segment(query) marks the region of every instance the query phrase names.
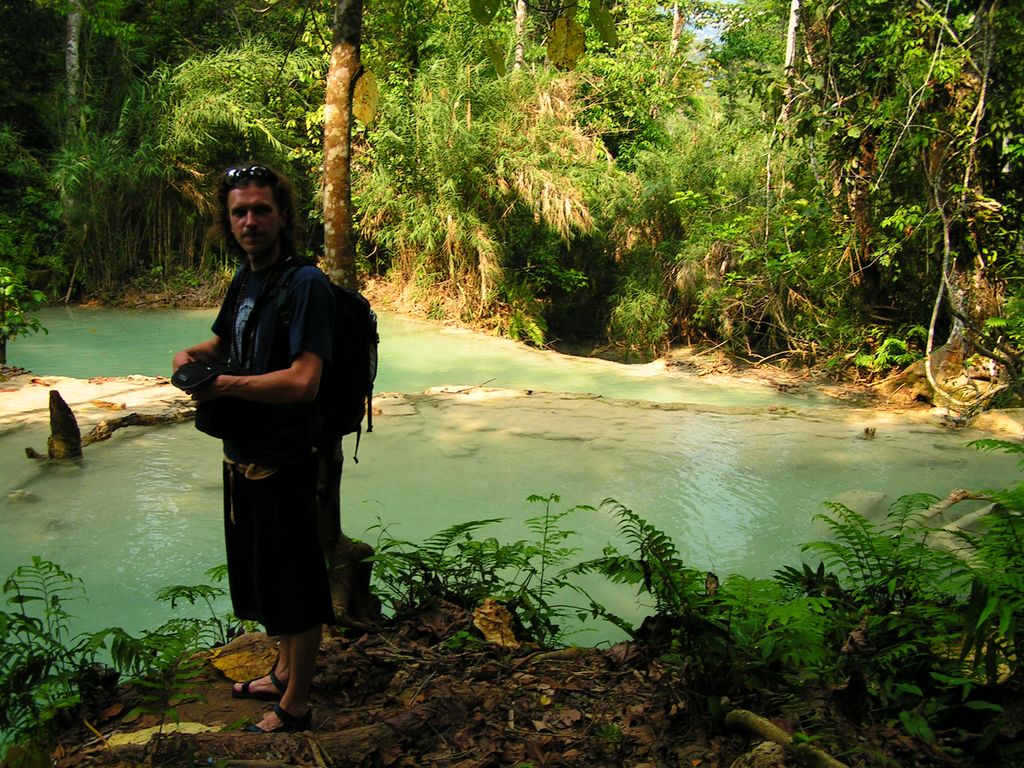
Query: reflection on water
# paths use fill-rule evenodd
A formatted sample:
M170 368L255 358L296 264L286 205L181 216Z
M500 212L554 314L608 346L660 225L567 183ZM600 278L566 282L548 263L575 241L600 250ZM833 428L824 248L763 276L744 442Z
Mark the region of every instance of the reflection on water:
M214 518L210 503L216 500L219 486L190 455L215 468L219 455L217 447L197 443L184 449L176 433L192 436L183 430L128 430L121 430L108 444L93 445L81 464L37 464L20 459L30 469L5 478L0 510L4 536L0 544L0 570L5 576L18 565L29 563L34 554L55 562L84 581L89 603L68 606L90 630L119 625L129 629L154 626L167 618L167 608L154 602L155 591L167 585L201 583L206 569L221 562L219 528L209 525ZM46 445L44 431L22 432L0 440L0 448L6 453L15 447Z
M782 395L767 387L715 387L704 380L673 376L653 378L650 370L548 355L495 339L442 331L430 325L384 316L380 390L413 393L444 384L474 384L600 394L604 399L522 397L508 406L464 403L438 408L435 401L413 398L414 408L385 410L359 447L360 464L347 464L343 495L345 532L374 542L374 527L384 523L395 537L416 541L456 522L496 517L508 520L488 532L510 540L529 537L523 522L544 510L525 501L530 494L562 496L558 509L579 504L598 508L574 512L564 525L579 532L580 557L596 554L609 542L620 542L615 519L601 502L611 496L672 536L683 558L698 568L759 577L800 559L800 544L824 536L821 502L852 489L885 494L888 502L903 494L922 491L944 496L954 487L1001 487L1016 476L1015 462L1000 454L977 453L964 444L975 435L910 424L880 426L875 440L860 440L864 416L839 407L802 418L761 407L780 403L803 408L821 401ZM83 628L156 626L169 612L152 598L163 585L200 583L205 570L222 562L219 445L187 425L118 431L110 441L88 447L82 466L37 464L24 459L23 448L46 446L43 427L28 427L0 436L0 576L40 554L84 580L90 603L76 608ZM59 311L43 319L51 335L18 340L10 361L41 374L92 375L163 372L172 351L207 334L212 312L80 313ZM696 409L666 412L614 399L746 405L759 410L741 415ZM629 591L617 587L602 598L612 610L638 619L642 614Z

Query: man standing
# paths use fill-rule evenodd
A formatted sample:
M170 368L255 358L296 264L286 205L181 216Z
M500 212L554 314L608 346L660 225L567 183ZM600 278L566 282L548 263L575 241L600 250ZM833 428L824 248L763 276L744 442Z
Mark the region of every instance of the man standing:
M229 250L243 259L213 325L212 338L176 353L172 364L174 372L187 363L230 364L230 371L188 390L197 403L197 427L224 439L224 519L230 592L234 613L240 618L260 622L279 643L279 658L269 674L232 687L234 697L277 701L272 711L249 729L265 732L296 732L310 726L310 689L324 623L333 621L326 566L317 537L316 518L317 459L313 448L317 426L315 400L324 366L330 364L335 299L325 276L312 265L301 265L281 288L281 272L298 258L295 251L296 209L294 190L287 179L268 166L252 163L227 170L218 185L219 225Z

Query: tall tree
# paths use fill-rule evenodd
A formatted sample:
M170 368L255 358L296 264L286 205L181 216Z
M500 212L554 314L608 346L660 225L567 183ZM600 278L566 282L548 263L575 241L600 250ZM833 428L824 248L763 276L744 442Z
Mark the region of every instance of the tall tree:
M515 7L515 25L514 30L515 50L513 67L516 71L525 68L525 50L527 23L527 9L526 0L516 0Z
M784 67L786 85L780 121L787 122L793 93L793 79L795 72L797 39L800 9L800 0L791 0L786 39L786 49Z
M363 17L362 0L339 0L335 13L332 35L332 46L325 95L323 165L324 246L327 270L332 280L339 285L355 288L357 283L351 190L351 180L353 100L356 83L362 72L360 53ZM317 517L321 544L327 560L335 619L340 625L362 630L370 629L380 618L380 603L370 592L371 567L366 560L375 553L369 545L352 540L344 534L341 516L341 483L343 458L340 441L328 455L320 456Z
M355 85L361 71L360 52L363 8L361 0L339 0L335 10L332 38L332 48L327 78L324 120L324 169L323 187L325 256L330 276L338 284L354 288L356 284L355 253L351 196L351 158L352 104Z
M72 125L76 120L79 110L79 91L81 72L80 49L80 41L82 22L82 15L81 6L78 0L71 0L67 15L66 56L66 92L68 119Z

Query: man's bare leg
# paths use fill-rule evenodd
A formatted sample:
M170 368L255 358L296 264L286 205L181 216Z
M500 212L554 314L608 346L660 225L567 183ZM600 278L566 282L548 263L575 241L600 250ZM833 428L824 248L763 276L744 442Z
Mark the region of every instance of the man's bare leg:
M287 688L279 703L280 708L297 719L303 718L309 710L310 693L323 627L318 626L304 632L281 636L279 661L275 671L281 681L287 681ZM257 724L262 730L274 731L283 724L275 712L271 711Z

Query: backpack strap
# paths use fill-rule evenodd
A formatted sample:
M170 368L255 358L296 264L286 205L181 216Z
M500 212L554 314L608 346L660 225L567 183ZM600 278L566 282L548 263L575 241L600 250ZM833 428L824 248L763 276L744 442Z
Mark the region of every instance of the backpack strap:
M275 302L277 312L279 317L286 328L290 326L291 318L290 307L288 303L288 287L293 276L304 263L290 256L285 263L285 267L278 278L275 288L276 293Z
M288 288L293 275L302 267L313 263L289 257L286 268L281 274L276 287L276 309L279 317L286 330L289 328L292 319L288 299ZM361 430L361 426L357 432L356 445L354 457L354 462L358 464L358 449Z

